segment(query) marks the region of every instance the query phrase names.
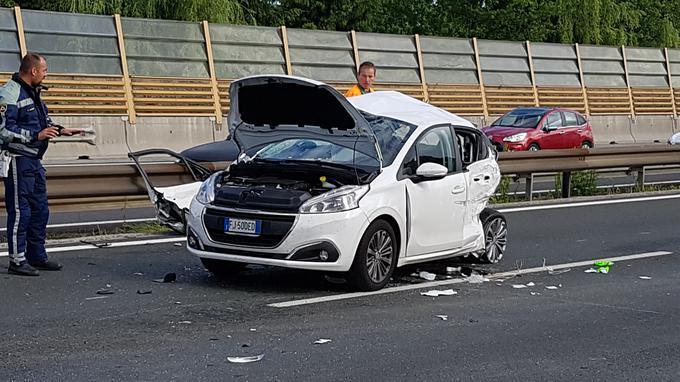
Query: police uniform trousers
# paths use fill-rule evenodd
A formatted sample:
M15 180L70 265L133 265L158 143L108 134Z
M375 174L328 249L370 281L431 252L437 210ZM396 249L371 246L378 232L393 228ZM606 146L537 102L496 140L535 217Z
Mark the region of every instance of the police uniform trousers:
M47 260L47 255L45 249L46 227L49 216L46 182L46 172L39 159L17 156L12 160L8 174L4 179L5 193L5 201L7 212L7 229L8 245L10 261L18 265L25 261L32 263L40 263Z

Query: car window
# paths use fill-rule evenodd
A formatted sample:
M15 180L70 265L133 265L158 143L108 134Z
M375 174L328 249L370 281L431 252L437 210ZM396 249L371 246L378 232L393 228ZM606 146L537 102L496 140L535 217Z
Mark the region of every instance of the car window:
M579 114L577 114L577 121L579 126L582 125L584 125L586 122L586 120L583 116Z
M576 114L573 112L562 112L564 119L565 123L563 124L566 126L575 126L580 125L578 124Z
M368 121L370 126L378 141L383 160L383 166L387 166L391 165L394 159L417 126L402 121L382 116L376 116L368 113L362 112L364 118Z
M403 162L400 174L405 177L415 176L418 165L418 159L416 153L415 146L411 147L407 153Z
M558 127L558 128L562 126L562 119L560 113L555 112L557 113L553 113L549 114L546 120L546 127Z
M252 158L274 161L296 160L315 161L348 165L356 164L358 165L370 162L371 158L360 152L351 149L325 140L293 138L271 143L258 151Z
M416 152L418 160L418 165L425 163L436 163L442 165L447 168L449 172L455 171L455 156L453 150L454 145L451 130L448 126L440 126L429 130L422 135L418 140L416 144Z
M498 126L522 128L536 128L539 122L545 113L545 110L527 109L516 109L504 115L492 123L492 126Z

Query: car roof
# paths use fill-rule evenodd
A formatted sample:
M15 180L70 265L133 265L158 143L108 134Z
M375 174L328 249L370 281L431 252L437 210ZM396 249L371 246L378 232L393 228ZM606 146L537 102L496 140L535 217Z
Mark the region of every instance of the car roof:
M347 98L354 107L370 114L388 117L419 126L428 126L444 123L475 128L474 125L469 121L454 114L432 105L420 101L404 94L394 91L380 91L358 96Z

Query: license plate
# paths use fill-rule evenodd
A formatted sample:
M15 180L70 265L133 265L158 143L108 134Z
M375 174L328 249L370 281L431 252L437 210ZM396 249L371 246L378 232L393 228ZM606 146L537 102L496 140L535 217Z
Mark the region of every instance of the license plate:
M225 218L224 231L228 233L239 233L248 234L259 235L261 231L261 221L259 220L242 219L230 218Z

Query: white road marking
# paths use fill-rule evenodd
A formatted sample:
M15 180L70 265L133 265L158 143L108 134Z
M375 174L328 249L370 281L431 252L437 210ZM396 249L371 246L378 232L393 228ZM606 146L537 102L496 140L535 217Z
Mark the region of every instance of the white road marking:
M115 220L99 221L84 222L72 223L64 223L48 225L47 227L48 229L53 228L77 227L84 226L92 226L101 225L116 224L133 223L154 221L157 218L140 218L136 219ZM6 231L6 227L2 227L4 228L0 228L0 232Z
M361 292L349 293L326 296L268 304L271 307L282 308L326 302L342 300L384 294L413 290L465 283L467 279L448 279L417 284L394 287L372 292ZM513 271L502 272L491 275L485 275L492 281L496 279L503 279L514 276L548 271L549 269L554 270L586 266L592 266L594 262L603 261L621 262L631 260L670 255L674 252L661 251L606 258L589 260L548 266L544 266Z
M82 245L48 248L47 251L48 254L62 252L85 250L94 250L117 247L135 246L153 244L172 243L186 241L186 237L176 237L172 238L152 239L121 242L112 242L107 246L103 248L98 248L92 245L86 244ZM0 252L0 257L4 257L8 256L8 252Z
M541 210L565 208L599 205L615 204L663 200L680 198L680 194L675 194L671 195L665 195L649 197L644 197L625 199L606 200L570 203L549 205L545 205L521 207L500 209L498 211L502 213L520 212L525 211Z

